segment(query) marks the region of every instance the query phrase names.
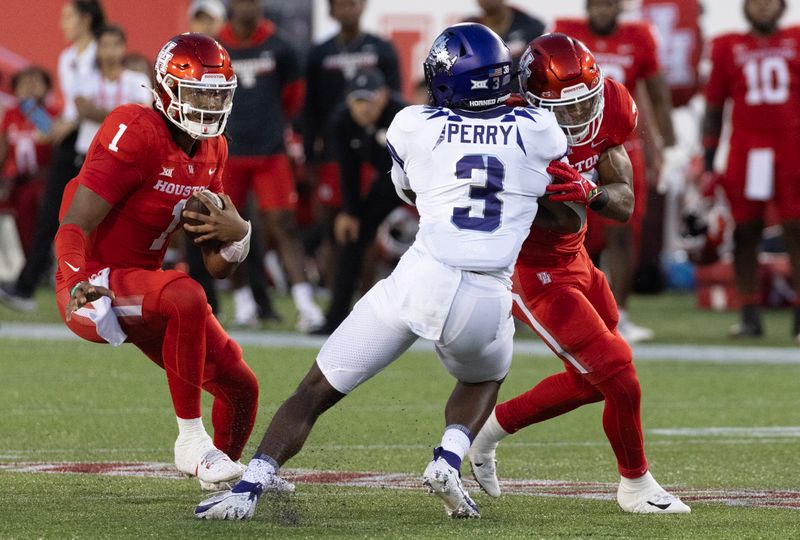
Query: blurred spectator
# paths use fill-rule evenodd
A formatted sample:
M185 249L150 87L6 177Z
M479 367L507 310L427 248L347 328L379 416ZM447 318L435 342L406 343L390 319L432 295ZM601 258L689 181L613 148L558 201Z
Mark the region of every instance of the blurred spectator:
M800 344L800 170L795 157L800 136L800 29L793 27L780 28L779 23L786 9L784 0L744 0L744 11L750 27L746 33L730 33L714 39L710 46L711 71L705 90L707 105L703 129L705 153L706 186L719 182L725 190L735 222L734 237L734 268L736 287L741 305L741 321L730 330L731 337L755 337L764 335L759 306L758 256L768 204L774 203L783 229L783 238L791 260L793 285L796 296L792 334ZM725 175L715 179L714 163L721 134L726 103L732 104L730 145Z
M219 33L226 20L226 9L223 3L219 0L194 0L190 6L188 11L189 21L189 31L195 33L200 33L211 36L216 37Z
M44 185L43 176L50 161L52 149L51 142L52 123L58 111L45 105L45 100L52 88L51 78L45 69L37 66L30 66L14 74L11 83L13 93L16 99L16 105L6 111L0 123L0 205L12 209L16 219L18 233L25 253L29 253L36 224L39 201Z
M542 21L506 4L506 0L477 0L483 14L470 17L466 22L477 22L487 26L500 35L508 46L513 58L513 72L516 73L519 61L529 42L543 34L546 28ZM517 78L513 76L512 85L512 92L518 92L519 88Z
M336 141L326 140L324 132L330 121L333 111L344 101L346 84L359 70L373 68L380 70L389 88L394 91L400 92L400 79L397 54L392 44L374 35L362 31L360 21L367 0L329 0L330 16L340 24L340 31L330 39L314 46L309 53L307 69L307 88L304 141L306 158L310 164L318 165L318 195L321 203L329 207L338 208L341 204L338 163L335 153Z
M299 236L295 212L297 195L288 157L285 152L284 135L288 121L298 113L303 103L305 87L297 57L288 42L277 34L274 24L262 16L260 0L232 0L230 21L220 31L220 41L230 52L238 81L238 86L228 126L230 137L230 155L225 171L225 189L239 209L244 209L250 190L255 194L267 234L274 239L292 284L291 294L299 314L298 329L310 330L323 324L325 318L313 298L313 289L306 276L304 251ZM237 306L237 320L242 312L249 290L242 288L234 296Z
M51 253L52 242L58 227L58 214L64 187L78 172L81 164L77 157L75 146L77 137L78 113L75 102L76 91L83 80L89 77L96 69L96 46L95 37L106 21L103 10L98 0L73 0L64 4L61 14L61 28L70 46L61 53L58 64L59 84L64 101L64 107L60 118L52 126L52 137L56 143L51 166L42 198L36 232L30 254L16 282L0 289L0 300L14 308L26 311L36 310L36 304L33 293L50 268L52 258Z
M340 245L332 301L326 316L326 325L316 333L331 333L348 315L357 282L360 276L365 250L373 243L378 228L391 211L401 204L390 177L391 159L386 139L386 131L394 116L407 105L393 96L381 72L372 68L359 72L348 84L345 103L335 111L332 120L333 139L337 142L337 153L341 170L342 212L337 215L334 226L335 241ZM361 172L363 164L369 164L375 172L368 191L364 197L360 197Z
M655 34L651 25L638 21L624 22L620 20L624 7L624 0L586 0L587 19L560 19L555 22L554 31L564 33L582 41L592 52L600 65L603 75L624 84L632 96L646 97L653 112L656 131L664 147L664 162L674 161L675 157L671 157L675 139L672 125L670 92L660 68ZM605 219L592 212L588 212L589 226L586 242L589 253L597 262L601 251L605 250L608 262L607 271L620 314L619 331L628 342L635 342L653 339L653 331L634 324L627 315L627 302L632 290L636 256L641 241L642 223L647 205L647 173L641 138L631 136L624 145L632 161L635 201L634 213L629 223L623 224ZM645 93L636 93L640 82L644 83Z
M106 25L99 31L97 38L97 64L99 69L81 80L77 86L75 101L80 121L79 130L75 148L82 160L102 122L111 111L120 105L128 103L152 104L153 100L150 83L150 78L138 72L125 69L123 63L126 52L126 37L124 31L116 25Z

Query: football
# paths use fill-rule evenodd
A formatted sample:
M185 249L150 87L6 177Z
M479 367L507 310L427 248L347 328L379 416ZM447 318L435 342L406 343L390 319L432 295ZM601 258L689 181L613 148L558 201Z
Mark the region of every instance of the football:
M205 215L210 215L210 211L198 197L193 196L186 200L184 211L189 211ZM224 209L225 205L221 197L215 193L208 190L204 191L219 209ZM195 219L187 218L182 213L181 220L181 226L184 224L195 226L204 224L200 221ZM203 235L183 229L188 238L193 241ZM202 244L206 246L217 241L205 242Z

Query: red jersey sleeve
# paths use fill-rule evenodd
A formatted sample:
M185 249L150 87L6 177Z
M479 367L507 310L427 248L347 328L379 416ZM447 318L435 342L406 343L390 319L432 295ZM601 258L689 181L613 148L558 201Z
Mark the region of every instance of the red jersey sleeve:
M604 91L605 95L604 116L609 115L614 120L610 127L609 138L616 146L624 143L636 128L638 123L638 109L634 100L624 85L616 81L610 79L606 79Z
M705 98L710 105L719 106L723 106L725 101L729 96L730 88L729 73L729 69L731 65L730 52L728 45L729 41L722 38L717 38L712 41L710 49L711 70L709 76L705 89Z
M146 121L137 106L123 106L112 111L103 123L93 141L84 164L78 177L79 182L100 196L113 206L137 188L149 174L153 159L157 152L154 147L156 139L153 126Z
M641 31L641 35L638 46L641 57L640 78L648 78L657 74L660 70L660 65L658 55L658 39L656 35L654 26L647 23L640 24Z

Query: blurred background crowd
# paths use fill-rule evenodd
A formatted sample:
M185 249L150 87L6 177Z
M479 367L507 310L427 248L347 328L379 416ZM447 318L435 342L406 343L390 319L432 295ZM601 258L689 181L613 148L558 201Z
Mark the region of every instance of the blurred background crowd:
M230 157L225 169L225 190L257 231L250 257L233 279L217 284L205 273L199 252L176 235L167 264L186 270L203 285L214 311L221 311L220 293L231 293L229 321L238 326L259 327L282 318L272 299L289 295L297 311L296 328L306 332L328 334L344 319L358 294L387 273L415 239L417 214L397 198L387 172L391 165L384 134L394 115L407 104L427 102L421 64L432 39L445 25L464 20L483 22L503 37L517 60L530 40L561 24L585 25L589 32L624 21L647 21L658 38L651 43L613 45L601 31L588 42L607 74L632 89L642 114L636 138L625 147L638 156L640 221L590 238L592 256L608 274L623 316L619 329L631 342L652 339L653 331L633 323L637 314L625 312L630 293L657 294L667 290L691 291L701 309L740 309L746 312L732 335L761 335L759 308L797 306L796 284L779 217L768 205L755 237L758 251L742 278L742 263L734 264L736 226L724 193L715 183L715 171L726 170L725 129L719 151L709 156L701 136L704 84L712 65L704 51L709 38L729 30L745 31L753 22L744 15L744 4L774 3L786 7L781 26L800 21L800 7L777 0L566 0L559 2L485 0L393 1L387 0L140 0L133 2L118 0L8 0L0 35L0 299L20 311L56 308L36 305L36 288L49 287L52 279L51 247L64 185L77 173L93 136L107 114L120 103L151 103L152 61L161 44L174 34L189 31L214 35L231 53L239 84L228 126ZM638 73L625 72L625 55L654 59Z

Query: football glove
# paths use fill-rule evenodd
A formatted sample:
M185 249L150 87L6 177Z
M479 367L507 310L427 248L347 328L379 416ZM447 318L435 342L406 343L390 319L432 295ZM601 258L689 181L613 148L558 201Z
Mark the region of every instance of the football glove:
M560 202L572 202L598 210L607 204L608 196L604 189L582 175L573 167L567 163L560 161L551 161L546 171L554 178L554 183L547 186L546 190L551 201Z

